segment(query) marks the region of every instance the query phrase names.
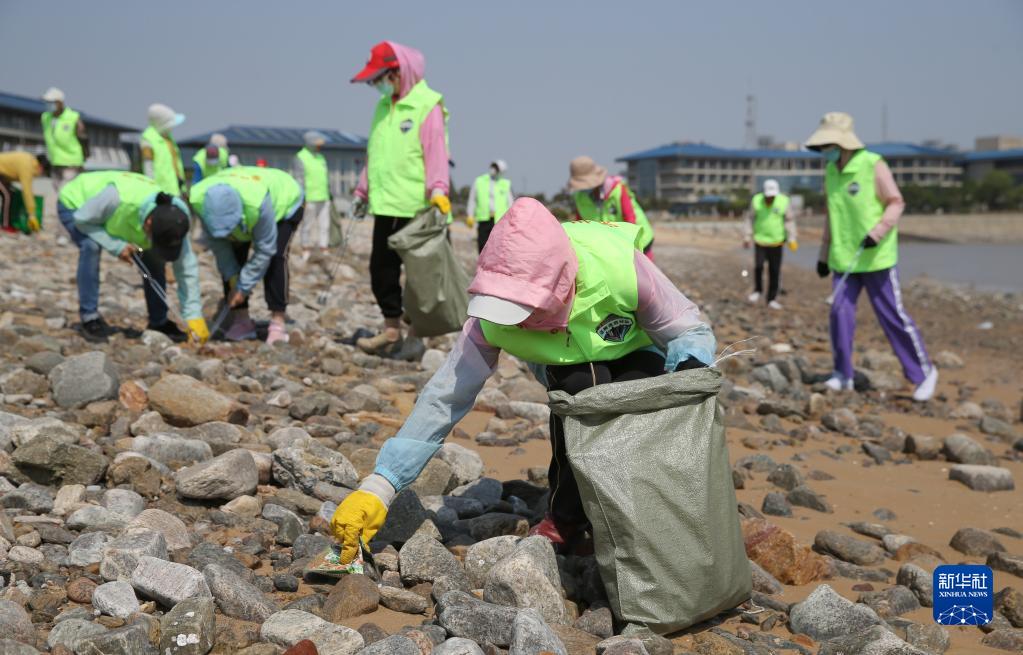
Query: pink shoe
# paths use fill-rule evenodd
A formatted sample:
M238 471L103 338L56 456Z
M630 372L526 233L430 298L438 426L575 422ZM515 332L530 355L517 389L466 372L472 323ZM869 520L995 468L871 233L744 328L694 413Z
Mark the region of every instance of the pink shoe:
M256 338L256 327L254 322L249 318L238 318L232 322L230 327L225 334L226 339L232 341L242 341Z
M266 345L272 345L278 342L288 343L289 337L286 331L284 324L271 321L268 328L268 333L266 341Z

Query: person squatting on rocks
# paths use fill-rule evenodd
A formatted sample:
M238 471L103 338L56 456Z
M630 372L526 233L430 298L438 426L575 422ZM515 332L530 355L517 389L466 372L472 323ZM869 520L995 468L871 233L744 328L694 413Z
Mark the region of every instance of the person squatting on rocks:
M494 229L470 287L469 319L445 363L425 386L405 425L382 447L373 473L337 509L330 524L342 548L342 561L352 561L361 538L368 543L384 523L391 499L415 480L457 422L471 410L477 396L496 367L502 349L529 363L535 376L550 389L574 394L598 384L647 378L667 372L712 365L716 342L711 328L700 317L697 309L637 247L640 229L632 224L579 221L561 224L538 200L520 197ZM550 466L551 500L547 517L532 530L561 547L569 549L589 525L566 452L561 419L551 415L552 460Z
M477 244L478 252L482 252L496 223L502 218L514 201L514 197L510 182L504 175L507 170L507 164L499 158L491 163L488 172L477 177L471 188L467 203L467 225L470 229L475 225L477 229Z
M140 174L120 171L99 171L80 174L64 186L58 197L58 217L79 250L77 282L83 336L90 341L104 342L112 331L99 312L100 266L100 248L130 264L137 257L148 270L154 283L166 290L165 263L172 262L182 314L192 338L204 343L209 335L202 313L198 263L188 237L190 222L189 208L182 199L163 192L155 181ZM186 340L186 335L168 316L168 309L162 297L145 281L143 285L149 320L147 329L159 331L179 342Z
M378 91L380 98L376 106L368 140L366 166L360 174L353 213L357 217L368 211L375 217L369 266L372 291L384 318L385 330L378 335L358 340L356 346L368 353L404 358L404 351L422 347L411 333L402 341L401 322L403 311L401 277L402 259L388 244L388 238L406 226L409 220L432 205L443 214L450 213L449 186L449 159L447 143L447 114L442 95L430 88L424 78L425 60L420 51L391 41L385 41L373 46L369 60L363 69L352 78L351 83L366 83Z
M225 301L232 309L231 324L224 336L232 341L256 338L256 327L248 312L248 298L256 284L263 279L265 299L272 315L265 343L288 342L285 324L290 284L288 268L288 255L292 237L303 219L303 193L297 182L286 172L271 168L238 166L229 168L193 186L190 191L190 204L200 219L207 234L224 284Z
M853 343L856 324L856 307L860 291L865 289L879 323L902 366L905 377L916 386L913 396L916 401L927 401L933 396L939 375L928 354L918 328L904 307L897 267L898 257L897 223L904 209L904 201L890 169L881 156L868 150L853 131L853 117L840 111L824 114L817 129L805 143L808 148L821 152L826 157L825 178L827 213L817 269L820 278L833 273L834 300L830 312L830 332L834 363L833 376L825 382L832 390L851 390L853 386ZM850 275L840 289L842 275L850 271Z
M766 260L768 271L768 286L766 301L771 309L779 310L783 308L776 298L779 293L783 247L786 243L793 252L798 251L797 231L795 221L791 213L789 196L781 193L778 182L772 178L764 181L763 192L753 196L744 224L743 247L747 249L754 243L754 291L747 299L752 303L758 302L762 296L763 288L763 268Z
M21 185L20 193L24 209L27 215L27 229L32 233L40 231L41 226L36 215L37 209L33 186L33 178L51 174L51 165L46 155L37 155L22 151L0 152L0 204L0 229L10 232L16 231L12 220L12 203L14 199L14 188L12 183L16 181Z
M653 259L652 249L654 238L653 229L642 208L622 177L608 175L607 169L596 164L594 160L586 156L581 156L571 160L570 167L569 192L573 194L577 218L591 221L624 222L636 225L640 228L639 247L647 256Z

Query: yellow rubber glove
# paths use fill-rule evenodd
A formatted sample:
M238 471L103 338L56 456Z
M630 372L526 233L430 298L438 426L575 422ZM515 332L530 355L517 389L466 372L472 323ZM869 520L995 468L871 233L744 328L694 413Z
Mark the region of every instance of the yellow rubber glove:
M450 200L447 195L441 194L436 194L431 197L430 204L438 208L438 209L442 214L446 215L450 212L451 206Z
M360 541L368 544L384 524L387 514L387 508L381 499L370 491L357 490L344 499L333 515L330 525L335 538L342 546L340 561L343 565L352 562L358 553Z
M202 317L190 319L186 322L189 329L189 338L191 342L198 342L199 345L206 343L210 335L206 322Z
M30 216L28 219L28 225L30 232L34 233L40 231L41 227L38 220L35 216Z
M793 239L793 240L788 241L788 246L791 251L794 252L798 251L799 246L798 241Z
M466 225L471 229L475 226L476 222L475 218L471 216L467 216L466 221Z

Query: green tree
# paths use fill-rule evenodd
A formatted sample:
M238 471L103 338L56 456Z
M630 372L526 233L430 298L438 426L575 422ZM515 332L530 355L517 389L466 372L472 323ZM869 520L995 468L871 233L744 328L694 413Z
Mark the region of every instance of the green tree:
M989 209L1010 209L1012 198L1011 193L1015 185L1014 180L1010 174L1004 171L992 170L983 177L978 185L976 195L979 202L986 204Z

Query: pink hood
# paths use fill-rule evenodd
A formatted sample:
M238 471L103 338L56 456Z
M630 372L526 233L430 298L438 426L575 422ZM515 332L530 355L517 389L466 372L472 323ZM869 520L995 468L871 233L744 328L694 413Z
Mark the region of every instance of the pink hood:
M385 41L393 50L398 61L401 75L401 87L398 91L399 98L406 96L415 85L424 78L425 70L425 57L419 50L391 41Z
M471 294L492 296L538 308L522 325L531 329L563 329L567 327L574 294L578 262L568 236L556 218L539 202L533 198L523 197L516 200L506 214L494 227L490 237L478 260L477 272L469 288Z

